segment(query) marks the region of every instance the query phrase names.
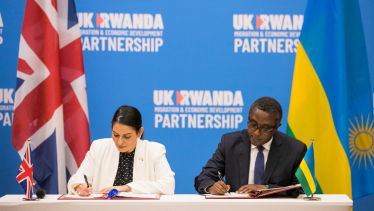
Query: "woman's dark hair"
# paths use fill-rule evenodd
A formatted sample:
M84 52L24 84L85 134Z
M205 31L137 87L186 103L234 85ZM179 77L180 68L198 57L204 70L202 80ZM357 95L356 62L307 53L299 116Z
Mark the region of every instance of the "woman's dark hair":
M129 106L123 105L117 109L112 119L111 125L112 123L112 128L115 123L118 123L132 127L138 133L140 129L142 126L142 118L140 112L135 108L131 106ZM143 134L142 133L141 139L143 138Z

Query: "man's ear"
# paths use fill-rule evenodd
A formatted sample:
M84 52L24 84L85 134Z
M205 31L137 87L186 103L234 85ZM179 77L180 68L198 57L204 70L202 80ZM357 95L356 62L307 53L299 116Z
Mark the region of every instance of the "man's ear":
M277 129L283 124L281 123L280 122L276 128Z

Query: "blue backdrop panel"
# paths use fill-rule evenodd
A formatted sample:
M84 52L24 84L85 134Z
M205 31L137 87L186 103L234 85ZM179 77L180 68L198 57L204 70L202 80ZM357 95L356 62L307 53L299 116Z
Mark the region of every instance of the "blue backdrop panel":
M87 88L91 139L111 137L111 117L120 105L131 105L139 109L143 116L145 132L144 138L164 144L167 150L167 157L172 169L176 174L176 193L195 193L193 185L194 178L212 155L223 134L246 128L247 113L252 102L261 96L272 96L280 102L284 110L284 116L280 130L284 132L287 119L296 47L306 5L306 0L229 1L131 1L111 0L76 1L78 17L81 27ZM14 178L20 163L20 157L11 145L11 121L17 65L19 40L22 23L25 1L2 0L0 4L0 137L0 195L23 192ZM373 73L373 23L368 22L374 18L368 8L373 8L373 3L368 0L360 0L368 51L370 69Z
M266 52L235 52L233 18L233 14L253 14L252 24L255 32L269 31L274 33L278 30L256 30L256 15L282 15L290 17L294 15L303 15L306 1L288 1L280 3L279 1L268 1L261 4L253 2L239 1L235 4L224 1L213 2L169 2L168 6L152 1L140 3L136 1L127 2L124 7L113 7L123 1L114 1L110 4L103 4L98 1L91 4L77 4L82 29L94 35L82 35L87 82L88 99L92 140L110 136L110 120L118 105L127 104L137 107L142 113L144 120L145 134L144 138L162 143L166 146L168 159L173 170L176 174L176 193L194 193L193 183L194 178L212 155L220 140L221 134L245 128L248 108L255 99L266 95L275 97L283 105L286 118L291 86L295 53ZM115 39L120 37L105 35L113 30L132 31L162 31L162 36L153 37L163 39L163 45L155 52L131 52L130 48L124 51L114 50L109 51L108 45L102 47L103 39ZM162 15L163 29L142 30L134 28L136 18L132 18L133 29L113 27L113 19L109 19L109 27L102 24L107 16L113 17L118 15L150 14L154 17L158 14ZM234 95L237 90L244 105L235 105L229 103L229 96L225 106L213 105L213 91ZM222 121L222 115L229 118L229 128L224 124L217 128L206 128L207 117L221 116L220 124ZM210 112L211 108L240 108L240 113L222 113ZM190 105L177 105L177 92L190 94L182 99L188 101ZM194 97L199 101L199 93L203 93L202 99L212 97L212 103L202 101L200 105L192 102ZM156 109L166 109L170 107L187 110L183 112L156 112ZM231 128L231 117L240 119L240 124ZM154 97L165 97L161 105L155 104ZM172 115L179 119L178 124L172 124ZM147 38L145 37L129 36L125 39ZM98 16L104 20L98 28ZM94 40L99 40L98 49L93 44ZM153 96L161 90L164 96ZM187 112L191 110L202 109L202 112ZM270 37L275 40L284 39L283 37ZM186 127L182 128L184 114ZM251 36L238 38L251 40ZM280 30L297 32L301 30ZM96 35L95 30L104 35ZM189 118L193 119L189 128ZM199 128L197 121L202 121ZM258 41L261 37L255 37ZM285 48L279 47L280 51ZM283 125L281 130L285 130Z

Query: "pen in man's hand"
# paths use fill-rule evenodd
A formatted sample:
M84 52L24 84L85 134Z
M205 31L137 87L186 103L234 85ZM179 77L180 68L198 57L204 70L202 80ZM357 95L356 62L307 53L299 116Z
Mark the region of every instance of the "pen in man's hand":
M87 177L84 173L84 178L87 185L87 188L89 188L89 184L87 178Z
M218 173L219 180L225 183L223 179L222 175L219 170ZM229 193L231 195L229 191L226 193Z

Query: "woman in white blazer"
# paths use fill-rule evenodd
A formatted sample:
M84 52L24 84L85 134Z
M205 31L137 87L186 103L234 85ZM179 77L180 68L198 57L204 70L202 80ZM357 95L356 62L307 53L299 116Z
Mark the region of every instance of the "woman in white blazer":
M69 194L74 194L83 196L87 196L91 193L107 193L114 188L120 191L138 193L151 193L174 194L175 185L174 174L169 165L165 155L166 153L165 147L161 144L141 139L144 131L140 112L136 108L129 106L121 106L115 113L112 120L112 138L108 138L95 140L92 144L76 174L72 175L68 183L68 188ZM86 175L90 187L88 188L84 175Z

